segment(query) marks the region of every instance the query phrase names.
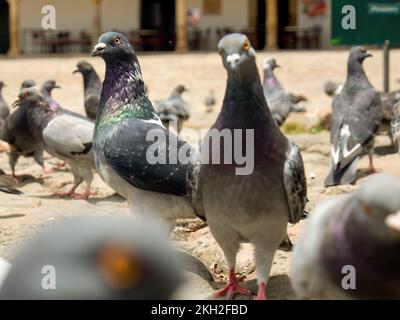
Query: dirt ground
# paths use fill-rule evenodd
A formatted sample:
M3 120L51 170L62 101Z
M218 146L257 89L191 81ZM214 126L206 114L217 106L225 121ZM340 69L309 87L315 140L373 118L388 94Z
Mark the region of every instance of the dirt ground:
M17 166L17 174L27 176L20 188L24 193L22 197L0 194L0 257L11 258L15 247L21 244L32 234L38 232L57 219L67 219L85 213L93 215L130 215L126 201L117 195L96 176L93 186L98 195L87 201L59 199L51 195L55 192L66 190L72 182L72 176L66 169L42 176L40 167L30 159L21 159ZM198 130L209 128L218 114L226 84L226 75L217 53L181 55L172 54L154 55L139 55L145 81L149 89L151 100L165 98L176 84L183 84L191 90L183 96L192 106L192 116L184 127ZM258 54L258 64L261 70L263 59L274 57L282 67L275 72L288 91L306 95L309 100L305 105L307 113L301 116L295 116L287 121L312 124L331 107L331 99L324 94L323 85L326 80L345 81L347 52L343 51L325 52L262 52ZM56 79L63 89L54 91L54 98L64 107L83 114L83 86L81 76L72 74L76 63L83 58L94 64L100 76L104 76L104 63L100 60L85 56L77 57L33 58L12 60L0 59L0 79L8 85L3 90L3 95L10 105L16 98L20 83L26 79L35 79L39 84L48 79ZM199 221L180 221L175 229L174 238L179 244L201 259L213 273L217 282L211 285L191 274L188 283L179 294L179 298L205 298L225 280L226 265L221 251L206 228L199 228ZM318 202L338 194L354 191L358 186L346 186L328 189L323 188L323 182L328 170L330 149L328 131L315 134L303 134L289 137L301 147L307 173L310 199L307 209L311 211ZM295 299L290 284L290 268L291 254L278 251L273 264L272 275L266 292L270 299ZM381 136L377 138L376 168L400 177L399 158L387 137ZM255 271L251 245L244 245L238 257L237 272L245 277L246 285L255 290ZM381 51L371 50L375 57L365 62L366 72L377 89L382 89L382 55ZM400 50L392 50L391 87L396 90L400 85L397 81L400 76ZM210 89L214 89L218 99L218 104L213 113L206 114L203 101ZM295 243L305 223L288 227L289 235ZM363 159L360 164L360 183L365 178L368 159ZM10 172L5 153L0 155L0 168ZM46 162L55 164L58 160L49 158Z

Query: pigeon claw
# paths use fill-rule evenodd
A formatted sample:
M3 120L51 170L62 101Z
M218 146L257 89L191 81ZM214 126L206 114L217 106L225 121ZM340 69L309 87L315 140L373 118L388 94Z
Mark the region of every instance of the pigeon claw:
M266 284L263 282L258 285L258 291L257 295L255 299L256 300L264 301L267 300L266 293Z
M238 294L246 296L251 296L253 295L251 291L240 286L239 283L244 280L242 279L244 278L237 278L234 273L235 272L230 272L228 279L227 285L222 289L216 292L215 295L216 298L223 297L225 296L227 300L233 300L236 294Z
M90 196L95 195L96 195L96 193L86 192L85 192L81 194L79 193L74 193L72 196L73 199L78 200L88 200Z
M63 198L70 197L74 195L74 192L57 192L59 193L55 193L52 195Z

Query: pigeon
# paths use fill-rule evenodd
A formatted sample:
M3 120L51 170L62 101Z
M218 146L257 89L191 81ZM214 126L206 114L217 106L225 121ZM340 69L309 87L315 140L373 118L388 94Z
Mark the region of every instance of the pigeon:
M383 116L382 122L380 128L380 133L386 133L394 144L391 134L391 127L390 127L392 111L393 107L400 101L400 90L388 93L380 92L381 105ZM325 85L325 90L326 94L332 97L335 97L339 95L343 89L344 85L332 81L328 81Z
M23 193L17 189L16 188L17 183L13 177L6 175L4 171L0 169L0 190L1 192L10 194L19 195Z
M352 184L356 182L357 166L359 159L364 153L368 153L370 162L369 169L370 173L374 173L375 169L373 164L374 146L375 137L380 127L382 120L382 115L380 95L374 88L369 81L363 68L363 61L367 58L372 56L364 47L358 46L351 49L348 64L348 77L341 94L335 97L333 101L332 125L331 126L332 160L329 174L325 181L325 187L340 185Z
M5 120L10 113L9 107L5 100L4 99L2 95L2 90L5 85L3 81L0 81L0 118L1 120Z
M293 103L293 96L287 94L278 80L274 74L274 70L279 67L275 59L271 59L264 62L264 95L273 117L276 122L279 126L282 126L291 112L305 112L305 109L300 107Z
M108 216L99 216L92 214L76 218L59 220L26 242L9 262L4 262L5 276L0 291L0 300L151 300L164 300L173 298L177 288L183 283L183 276L179 258L169 244L167 235L157 225L147 220L134 219L134 221L115 217L113 212Z
M26 79L28 80L24 80L21 85L20 89L35 87L36 87L36 81L31 79Z
M206 97L205 96L204 103L206 107L206 111L207 113L211 113L213 112L213 108L216 104L216 100L215 93L212 89Z
M228 282L225 288L215 294L219 296L226 295L230 299L237 292L244 295L250 293L241 287L235 276L236 255L242 242L251 242L255 247L255 258L258 287L257 299L266 299L266 287L274 255L279 246L287 237L286 229L288 222L295 224L302 218L307 200L307 186L302 157L298 147L287 139L276 124L265 100L256 64L255 52L246 36L234 33L224 36L218 44L223 63L228 75L227 87L222 108L217 120L201 143L200 154L191 162L188 174L188 191L196 214L207 221L212 234L223 251L229 267ZM245 149L249 159L248 168L244 167L242 159L233 159L233 146L239 150L241 156ZM225 136L217 143L213 140Z
M15 166L20 156L29 157L33 156L34 159L42 168L43 173L47 173L50 171L44 166L43 153L43 144L36 141L29 130L26 117L26 113L24 108L19 107L7 117L4 124L3 130L0 131L0 139L8 143L12 149L8 155L9 159L9 164L11 168L13 177L18 180L19 179L15 172ZM34 80L25 80L21 85L21 89L34 87L36 84Z
M53 99L51 95L53 89L60 88L61 88L56 82L55 80L47 80L42 86L41 90L40 91L44 96L47 100L50 106L50 107L53 111L57 111L61 110L61 106L58 103L58 102Z
M86 61L80 61L77 65L77 69L72 73L81 73L83 77L84 87L84 105L87 117L90 119L94 120L96 119L102 88L101 80L92 65Z
M392 109L391 126L391 135L393 139L394 144L400 154L400 102L395 105L396 106Z
M324 86L324 90L327 95L333 97L339 96L342 91L344 86L345 85L335 82L331 81L327 81Z
M176 123L177 133L179 134L183 126L183 122L189 119L190 115L190 107L187 102L183 101L182 94L188 90L182 85L178 85L172 92L169 98L165 100L155 102L155 108L162 122L167 129L171 123Z
M300 94L300 95L290 93L288 94L290 98L290 99L293 104L298 104L302 102L307 102L308 100L309 99L305 96Z
M391 140L393 146L395 143L394 139L392 135L392 130L391 126L393 110L398 103L400 103L400 90L389 93L381 93L382 108L383 116L382 124L380 130L382 132L386 132Z
M103 58L106 65L106 70L94 135L93 146L96 168L102 179L113 189L128 200L133 213L141 215L147 215L160 218L166 222L179 218L192 218L196 217L187 195L186 182L187 167L191 157L192 148L173 133L164 127L145 91L140 66L132 46L125 36L116 32L107 32L101 35L91 55Z
M88 199L91 194L90 187L93 179L94 161L92 147L92 142L94 125L91 121L63 113L58 113L53 111L48 103L47 99L34 88L22 89L17 100L14 104L19 106L25 109L29 129L36 141L43 144L44 149L50 154L62 160L67 162L74 177L74 182L72 187L67 193L59 193L55 195L65 197L70 196L76 199ZM83 194L75 193L76 188L84 181L86 182L86 188Z
M384 174L379 174L371 177L354 193L340 196L319 204L311 215L307 224L295 247L292 261L291 272L292 284L299 298L306 299L355 299L359 300L394 299L400 299L400 278L399 274L400 260L400 183L394 177Z

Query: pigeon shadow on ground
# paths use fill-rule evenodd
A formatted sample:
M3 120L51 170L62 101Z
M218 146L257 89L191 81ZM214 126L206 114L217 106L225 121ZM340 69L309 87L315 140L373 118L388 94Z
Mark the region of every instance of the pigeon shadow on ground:
M41 177L37 178L31 175L25 174L27 175L22 175L18 177L19 179L18 188L19 186L19 188L31 183L38 183L42 185L43 185L44 181L43 177Z
M375 148L375 154L379 156L384 156L394 154L398 153L397 152L396 147L392 145L387 145L389 146L379 146Z
M96 198L94 197L87 200L82 200L87 202L94 205L98 204L102 202L119 203L126 201L126 199L117 194L113 194L102 198ZM71 201L78 201L78 200L71 197L62 197L55 194L48 194L44 195L29 195L35 198L48 199L48 200L57 199Z
M292 288L290 278L288 275L278 275L276 276L271 276L268 282L266 292L268 300L292 300L296 298L295 294ZM257 293L257 279L252 280L244 281L241 285L255 294ZM234 300L253 300L254 297L245 296L241 295L236 295ZM215 290L222 289L225 285L225 283L216 283L212 285ZM226 298L223 297L216 300L223 300Z
M126 199L120 195L116 193L113 194L106 197L100 198L89 198L87 201L92 204L97 204L103 202L118 203L122 203L126 201Z

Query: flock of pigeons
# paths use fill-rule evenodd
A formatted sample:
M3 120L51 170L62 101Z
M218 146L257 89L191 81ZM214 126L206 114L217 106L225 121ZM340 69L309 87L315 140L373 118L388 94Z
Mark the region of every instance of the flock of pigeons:
M291 112L305 112L298 104L305 99L286 93L273 73L278 64L273 59L264 63L264 87L256 67L256 53L245 34L228 34L219 41L218 50L228 78L225 96L219 116L198 149L189 145L177 135L190 114L189 107L181 97L186 87L178 86L167 100L153 103L149 99L138 59L128 39L118 32L107 32L100 36L91 56L103 58L106 68L103 84L88 62L79 62L77 72L82 73L84 81L86 118L61 108L51 97L51 90L58 87L55 82L47 82L39 92L31 81L23 84L16 103L17 109L5 118L1 137L11 145L10 163L15 177L14 167L19 156L32 156L45 169L42 155L44 150L68 164L74 176L74 185L65 196L88 199L94 168L109 186L127 199L134 214L141 219L130 231L124 223L85 221L59 227L31 242L9 268L0 296L4 298L38 297L51 298L91 297L96 298L170 298L180 282L171 252L157 238L158 229L145 227L152 220L170 225L178 218L199 218L206 221L215 239L223 250L229 269L227 285L215 295L233 299L235 294L252 295L250 291L242 287L236 275L236 255L242 242L253 243L258 287L257 299L266 300L266 288L275 252L292 245L286 231L288 223L295 224L306 217L307 185L300 149L286 137L279 128ZM400 183L388 175L374 175L356 192L317 206L294 250L292 277L294 288L301 298L400 298L399 255L394 253L400 242ZM335 88L331 133L333 146L331 171L326 181L327 186L354 182L358 159L365 153L370 154L372 171L373 142L382 122L381 95L370 85L362 66L363 60L371 55L362 47L355 47L350 52L347 81L340 90ZM249 175L237 175L240 162L224 163L224 155L229 151L224 143L208 150L207 138L217 130L253 129L254 133L254 169ZM32 283L32 273L25 269L32 264L39 269L38 258L49 258L75 280L70 282L65 278L57 287L57 296L49 296L32 285L30 291L21 290L21 281ZM154 145L146 136L154 130L167 138L158 143L157 155L176 155L183 151L191 161L185 162L179 157L172 163L149 163L147 151ZM350 290L342 285L343 267L351 265L357 271L357 287ZM221 164L202 162L202 151L206 148L211 159L219 158ZM205 100L207 113L217 103L213 92ZM75 194L75 188L83 181L88 185L82 195ZM395 119L392 124L394 141L398 132ZM175 122L176 133L166 127ZM241 150L246 149L246 140L242 139ZM42 247L44 240L55 245Z

